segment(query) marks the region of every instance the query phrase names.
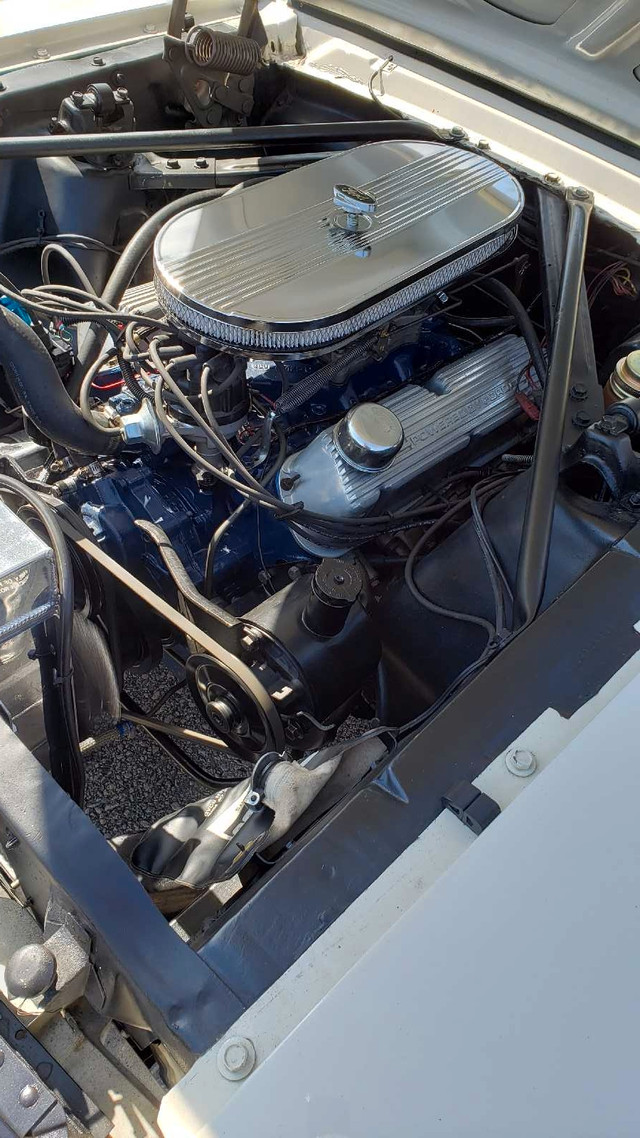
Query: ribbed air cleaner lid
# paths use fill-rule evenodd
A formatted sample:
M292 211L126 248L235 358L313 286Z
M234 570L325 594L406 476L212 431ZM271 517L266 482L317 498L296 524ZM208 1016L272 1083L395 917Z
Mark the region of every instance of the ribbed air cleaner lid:
M156 240L154 252L156 290L164 310L189 334L233 350L269 353L296 354L326 350L423 299L499 251L512 239L524 199L518 182L489 158L435 143L398 141L367 144L182 212L166 223Z

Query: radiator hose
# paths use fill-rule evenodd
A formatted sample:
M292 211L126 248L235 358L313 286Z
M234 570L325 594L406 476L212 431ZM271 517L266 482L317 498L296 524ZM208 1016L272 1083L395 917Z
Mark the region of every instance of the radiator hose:
M17 403L21 404L32 423L51 441L77 453L94 456L112 454L120 446L121 436L118 429L103 429L86 421L79 408L70 397L50 355L32 328L10 310L0 306L0 361Z

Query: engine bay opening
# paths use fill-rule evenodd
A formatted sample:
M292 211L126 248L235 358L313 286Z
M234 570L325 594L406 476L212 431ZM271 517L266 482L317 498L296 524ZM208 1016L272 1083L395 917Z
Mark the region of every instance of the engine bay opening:
M99 298L78 256L103 267L105 253L94 234L43 246L41 284L8 288L3 299L5 408L23 403L26 441L1 444L5 471L38 488L44 505L111 559L110 601L105 601L100 569L75 543L73 556L93 583L78 593L87 625L118 641L102 653L110 687L118 687L129 668L158 660L168 647L219 747L249 761L288 750L299 757L327 742L350 714L396 732L438 707L453 682L489 659L516 627L513 555L507 568L484 519L491 502L507 499L530 473L549 360L546 283L541 276L535 193L490 158L440 142L368 141L252 184L185 195L151 214L125 245ZM464 583L470 611L419 583L430 554L469 530L485 561L475 581ZM119 566L220 644L225 660L210 659L193 634L181 640L118 576ZM632 302L636 287L631 263L606 259L589 286L589 304L606 289ZM390 612L407 644L434 639L442 665L427 679L420 649L398 662L387 638ZM572 384L573 427L587 426L586 383ZM592 500L593 486L569 470L564 483ZM466 564L455 559L445 577L455 593ZM618 368L615 399L629 370ZM154 278L144 279L152 251Z
M12 729L77 804L87 807L161 912L194 942L281 866L304 834L386 767L395 752L501 655L637 522L640 514L640 262L634 237L594 209L591 193L511 167L464 137L384 114L380 106L265 62L252 31L228 39L196 29L170 37L146 78L52 88L59 110L45 131L39 108L23 113L23 139L0 138L7 183L0 204L0 521L12 538L0 555L0 712ZM112 817L110 803L94 809L96 756L111 755L125 781L135 739L148 745L149 787ZM184 792L155 765L159 754L183 780ZM185 151L184 139L201 130L211 144Z

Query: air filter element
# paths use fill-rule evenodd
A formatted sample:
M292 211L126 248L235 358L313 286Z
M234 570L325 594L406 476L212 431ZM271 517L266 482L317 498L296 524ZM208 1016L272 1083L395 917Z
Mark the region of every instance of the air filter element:
M155 282L159 301L170 318L189 336L229 350L271 355L319 354L412 306L495 255L513 239L524 196L517 181L487 157L430 142L395 141L357 147L238 192L186 209L166 223L155 242Z

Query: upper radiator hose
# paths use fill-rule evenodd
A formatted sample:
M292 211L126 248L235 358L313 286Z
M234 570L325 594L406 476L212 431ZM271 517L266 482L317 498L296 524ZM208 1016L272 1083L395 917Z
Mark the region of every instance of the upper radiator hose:
M21 404L29 418L46 437L74 452L93 456L113 453L121 443L120 433L116 428L103 430L85 420L80 410L68 394L52 359L33 329L11 311L0 306L0 360L17 402Z

